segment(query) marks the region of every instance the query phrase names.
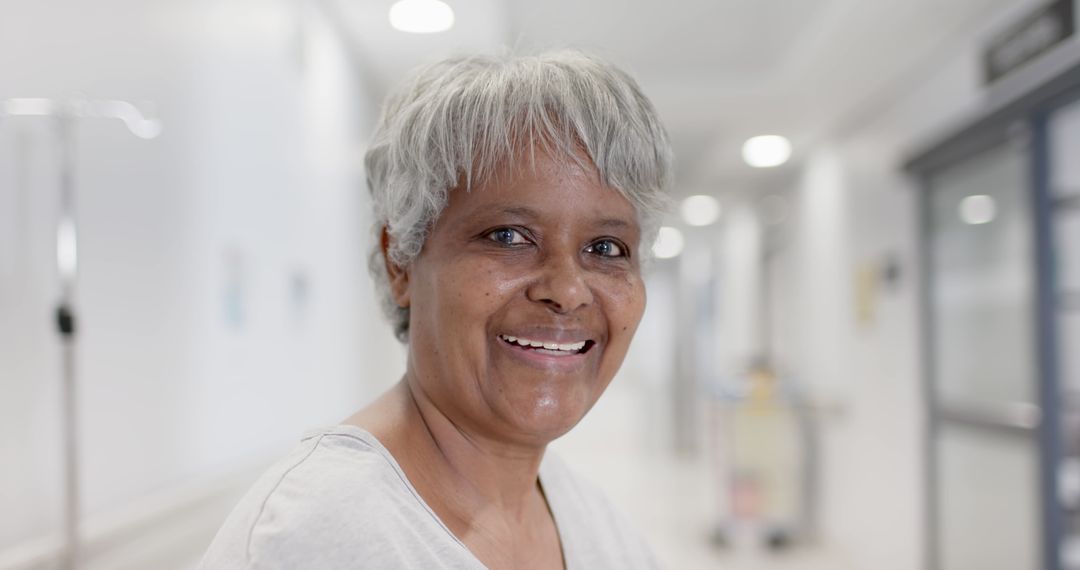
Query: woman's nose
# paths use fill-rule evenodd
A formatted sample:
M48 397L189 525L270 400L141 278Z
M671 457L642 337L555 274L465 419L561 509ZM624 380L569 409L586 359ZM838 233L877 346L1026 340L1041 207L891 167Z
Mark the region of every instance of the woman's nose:
M530 285L527 292L528 298L533 301L543 303L557 313L568 314L593 302L593 293L587 282L584 270L574 255L548 255L543 261L538 278Z

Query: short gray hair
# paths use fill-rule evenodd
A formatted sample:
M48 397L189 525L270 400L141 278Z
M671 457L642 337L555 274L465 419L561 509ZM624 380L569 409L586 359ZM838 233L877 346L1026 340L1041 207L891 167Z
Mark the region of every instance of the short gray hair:
M480 183L505 162L513 162L536 143L578 162L583 149L604 183L618 191L634 205L642 230L642 242L637 246L645 258L651 244L668 201L664 192L670 181L672 156L669 140L651 103L629 75L607 62L576 51L560 51L531 56L475 56L454 58L423 68L387 100L365 158L366 180L373 199L375 239L368 263L383 305L399 340L407 342L410 310L394 303L381 250L381 237L384 227L390 236L389 259L404 268L418 256L428 233L446 204L449 190L463 184L468 188Z

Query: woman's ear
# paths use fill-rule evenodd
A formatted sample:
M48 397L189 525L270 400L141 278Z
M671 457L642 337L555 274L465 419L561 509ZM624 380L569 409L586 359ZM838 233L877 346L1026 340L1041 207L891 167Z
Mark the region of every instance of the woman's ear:
M404 308L409 307L409 296L408 283L409 277L407 268L403 268L392 261L389 254L390 238L387 227L385 225L380 232L380 246L389 280L390 289L391 295L398 306Z

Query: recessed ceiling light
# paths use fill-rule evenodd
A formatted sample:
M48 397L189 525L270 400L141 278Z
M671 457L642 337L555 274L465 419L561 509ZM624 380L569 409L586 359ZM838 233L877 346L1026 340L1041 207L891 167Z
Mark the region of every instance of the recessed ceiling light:
M452 8L442 0L400 0L391 6L389 13L389 19L392 26L398 30L413 33L433 33L440 32L450 29L454 23L454 14Z
M682 234L678 229L666 226L660 228L656 239L652 247L652 252L657 258L664 259L674 258L680 254L683 248L684 242Z
M972 195L966 197L960 202L959 209L959 216L962 221L967 224L974 225L986 224L994 220L996 216L996 202L993 197L986 195Z
M718 201L711 196L703 195L695 195L684 199L681 204L680 211L683 219L688 225L695 226L706 226L715 222L719 217L721 209Z
M745 161L751 166L758 168L774 167L784 164L790 157L792 149L790 142L784 137L776 135L766 135L749 138L742 147L742 155Z

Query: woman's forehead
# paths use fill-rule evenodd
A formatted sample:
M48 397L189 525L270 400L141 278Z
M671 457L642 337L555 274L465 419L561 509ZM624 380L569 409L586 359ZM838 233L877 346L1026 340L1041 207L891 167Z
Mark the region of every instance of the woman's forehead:
M604 184L603 178L590 155L584 147L578 144L570 148L562 148L555 143L541 139L519 144L514 147L517 151L505 153L492 167L474 172L477 176L464 186L470 189L478 186L497 187L540 179L545 181L579 179L590 179L600 185Z
M510 217L523 220L540 221L551 218L584 220L593 225L618 229L638 229L637 213L632 203L616 189L604 184L590 163L584 165L569 158L552 157L547 153L538 152L534 160L523 160L500 169L500 173L489 177L471 188L459 187L450 191L447 208L462 214L489 217Z

